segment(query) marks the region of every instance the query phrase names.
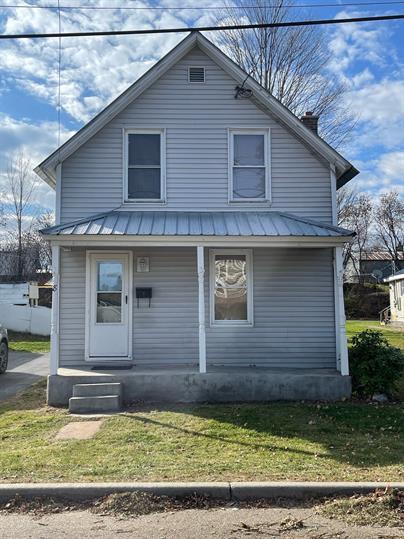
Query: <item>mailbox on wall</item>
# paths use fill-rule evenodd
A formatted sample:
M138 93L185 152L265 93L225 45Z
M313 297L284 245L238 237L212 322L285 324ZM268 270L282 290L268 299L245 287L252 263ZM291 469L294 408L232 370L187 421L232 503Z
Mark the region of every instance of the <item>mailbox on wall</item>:
M152 292L152 288L150 287L145 287L139 288L141 287L136 287L136 292L137 306L139 309L140 300L148 300L148 305L150 308L151 304Z

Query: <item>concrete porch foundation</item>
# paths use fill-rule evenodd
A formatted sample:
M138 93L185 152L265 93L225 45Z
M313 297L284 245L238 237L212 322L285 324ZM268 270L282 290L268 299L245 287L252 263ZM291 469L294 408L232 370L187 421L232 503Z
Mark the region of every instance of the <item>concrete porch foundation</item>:
M337 371L325 370L246 368L217 368L211 368L203 375L193 369L172 369L127 370L93 371L89 369L59 369L58 374L48 376L48 404L55 406L67 406L75 384L104 383L121 383L123 391L122 400L125 405L138 401L148 402L177 403L208 402L212 403L239 402L260 402L284 400L298 400L313 401L317 400L334 401L351 397L351 380L349 376L342 376Z

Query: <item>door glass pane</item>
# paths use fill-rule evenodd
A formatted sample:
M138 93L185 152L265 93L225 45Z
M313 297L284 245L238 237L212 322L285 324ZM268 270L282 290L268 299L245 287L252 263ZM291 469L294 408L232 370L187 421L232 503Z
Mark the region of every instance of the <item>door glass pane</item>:
M266 164L265 163L264 142L265 138L263 134L259 134L255 135L234 135L234 165L239 165L243 166L252 165L258 166Z
M238 199L247 198L265 198L265 168L233 168L233 197Z
M246 255L215 255L215 282L217 287L236 287L238 288L246 286Z
M244 288L222 288L220 287L215 290L215 321L232 320L247 321L247 290Z
M122 294L119 292L111 292L107 293L97 293L97 323L121 323L121 312Z
M129 145L128 150L128 158L129 156L128 164L130 165L143 166L145 165L160 166L160 134L128 134L128 141Z
M160 178L160 168L132 168L128 170L128 197L131 199L161 199L160 186L161 183Z
M118 262L110 261L97 262L97 291L122 291L122 276L123 270L122 263Z

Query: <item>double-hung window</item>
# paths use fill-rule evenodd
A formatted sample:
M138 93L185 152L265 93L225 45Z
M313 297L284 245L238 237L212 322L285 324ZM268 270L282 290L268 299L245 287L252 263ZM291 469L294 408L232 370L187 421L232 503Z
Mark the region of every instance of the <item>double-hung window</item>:
M251 250L247 249L241 249L239 250L212 250L210 254L211 296L211 321L213 325L252 325L252 263Z
M269 129L229 129L229 173L230 179L229 192L229 198L230 202L268 202L270 198L269 149Z
M145 130L143 131L132 130L125 132L125 143L126 157L125 161L126 173L126 195L125 200L129 202L163 202L165 196L164 192L165 156L165 150L164 130Z

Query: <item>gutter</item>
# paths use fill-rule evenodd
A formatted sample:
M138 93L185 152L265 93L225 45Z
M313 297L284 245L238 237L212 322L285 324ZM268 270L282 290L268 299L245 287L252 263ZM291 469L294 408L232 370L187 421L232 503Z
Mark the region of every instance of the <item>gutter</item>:
M348 183L348 182L359 174L359 172L355 167L351 165L349 169L344 172L337 180L337 190L339 189Z

